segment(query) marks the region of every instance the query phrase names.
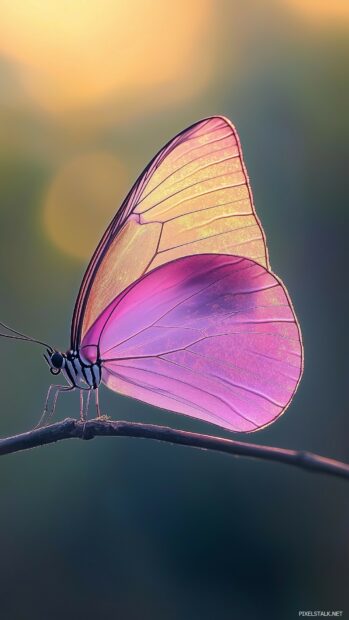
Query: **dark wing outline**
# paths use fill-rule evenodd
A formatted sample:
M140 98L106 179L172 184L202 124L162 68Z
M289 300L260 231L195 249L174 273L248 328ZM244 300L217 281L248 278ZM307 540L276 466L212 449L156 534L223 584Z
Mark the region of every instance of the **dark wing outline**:
M261 232L264 243L267 267L269 267L268 254L264 232L254 207L252 192L247 171L244 162L239 137L234 126L225 116L216 115L200 120L183 130L165 144L153 158L139 176L103 235L90 261L83 277L74 308L71 326L71 350L77 350L81 341L81 335L84 315L90 293L95 277L109 247L121 229L126 220L138 203L138 199L154 172L160 165L171 151L188 139L191 135L200 125L204 125L215 119L221 119L231 128L236 139L243 172L246 180L252 211Z

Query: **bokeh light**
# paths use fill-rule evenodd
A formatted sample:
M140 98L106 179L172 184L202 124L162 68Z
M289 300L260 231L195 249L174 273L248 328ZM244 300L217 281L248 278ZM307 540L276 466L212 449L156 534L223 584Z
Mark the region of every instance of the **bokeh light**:
M308 22L314 25L321 24L326 27L341 22L341 20L348 24L349 20L349 4L348 0L285 0L287 6L295 10L302 16L308 20Z
M46 193L43 210L43 219L45 231L57 248L71 256L81 259L88 259L91 254L98 239L122 202L127 181L127 177L124 165L113 155L107 152L96 152L85 154L71 161L61 168L53 179Z
M203 63L208 65L212 51L205 44L205 37L211 17L212 0L178 0L174 3L144 0L130 0L126 2L111 0L51 0L47 4L37 1L3 0L1 4L0 37L0 52L17 62L18 76L27 92L37 103L51 111L57 111L88 106L113 95L119 100L127 94L141 99L147 89L159 85L166 89L176 82L176 97L186 98L190 94L193 74ZM168 93L164 92L165 100Z

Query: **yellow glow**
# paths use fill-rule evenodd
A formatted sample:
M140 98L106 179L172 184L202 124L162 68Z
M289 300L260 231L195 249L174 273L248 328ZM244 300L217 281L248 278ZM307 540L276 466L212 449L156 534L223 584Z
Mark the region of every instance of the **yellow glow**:
M23 84L39 103L54 112L93 104L111 95L121 98L125 93L141 97L144 89L160 85L169 86L178 81L176 95L186 96L185 84L195 83L195 69L205 72L212 52L205 41L206 30L210 23L212 0L177 0L173 2L163 2L155 0L51 0L44 2L37 0L1 0L0 38L0 52L16 61Z
M349 19L349 4L348 0L286 0L286 3L297 10L306 18L312 21L312 23L324 22L326 19L326 23L328 26L328 20L334 21L343 20L348 23Z
M155 253L161 230L161 226L158 222L141 226L134 220L130 219L111 245L96 277L92 291L90 301L86 309L83 326L83 334L108 304L131 283L141 276L145 265L152 260Z
M61 169L51 183L45 198L43 215L44 227L51 241L61 250L66 253L81 259L88 259L92 254L101 236L123 200L128 187L125 169L117 158L105 152L95 152L80 157L74 160Z

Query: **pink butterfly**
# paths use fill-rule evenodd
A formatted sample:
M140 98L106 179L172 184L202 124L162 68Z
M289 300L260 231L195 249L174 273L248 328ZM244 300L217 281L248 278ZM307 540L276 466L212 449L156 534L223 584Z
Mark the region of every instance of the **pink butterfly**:
M301 334L290 299L282 282L271 272L263 230L254 209L251 191L236 130L224 117L213 117L198 122L176 136L157 154L138 179L108 227L93 256L83 279L75 306L71 330L71 349L65 354L49 348L46 358L53 374L63 373L68 385L50 387L45 409L52 394L54 411L58 393L79 388L81 397L81 417L87 411L90 394L94 391L99 416L98 390L101 383L117 392L172 411L210 422L233 431L248 432L263 428L281 415L291 401L300 380L303 364Z

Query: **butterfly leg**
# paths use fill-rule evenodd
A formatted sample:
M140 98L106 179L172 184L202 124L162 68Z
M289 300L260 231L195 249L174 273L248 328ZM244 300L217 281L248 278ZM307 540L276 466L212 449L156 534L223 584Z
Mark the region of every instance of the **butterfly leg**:
M49 387L46 398L44 407L43 412L35 428L42 426L45 419L49 411L49 403L52 391L55 393L54 397L53 406L49 415L49 419L53 415L55 408L57 400L58 394L62 391L70 391L75 388L72 386L61 385L51 384Z
M76 389L75 386L71 386L63 385L65 386L59 385L55 387L57 388L55 391L53 400L53 404L48 416L48 421L52 418L55 412L57 402L59 394L65 392L73 391Z
M99 419L102 417L101 414L99 400L99 391L98 389L99 388L95 389L95 402L96 406L97 418Z
M83 390L80 390L80 419L81 421L85 421L87 419L89 406L91 394L91 390L88 390L87 395L85 407L84 406L84 399Z
M81 390L79 391L80 401L80 421L84 421L84 397L83 390Z
M52 390L58 387L56 384L51 384L48 389L45 402L43 411L41 416L35 428L40 428L38 427L42 426L48 412L48 406Z
M88 417L88 413L90 401L91 395L91 390L89 390L87 394L86 404L85 409L85 419L89 418Z

